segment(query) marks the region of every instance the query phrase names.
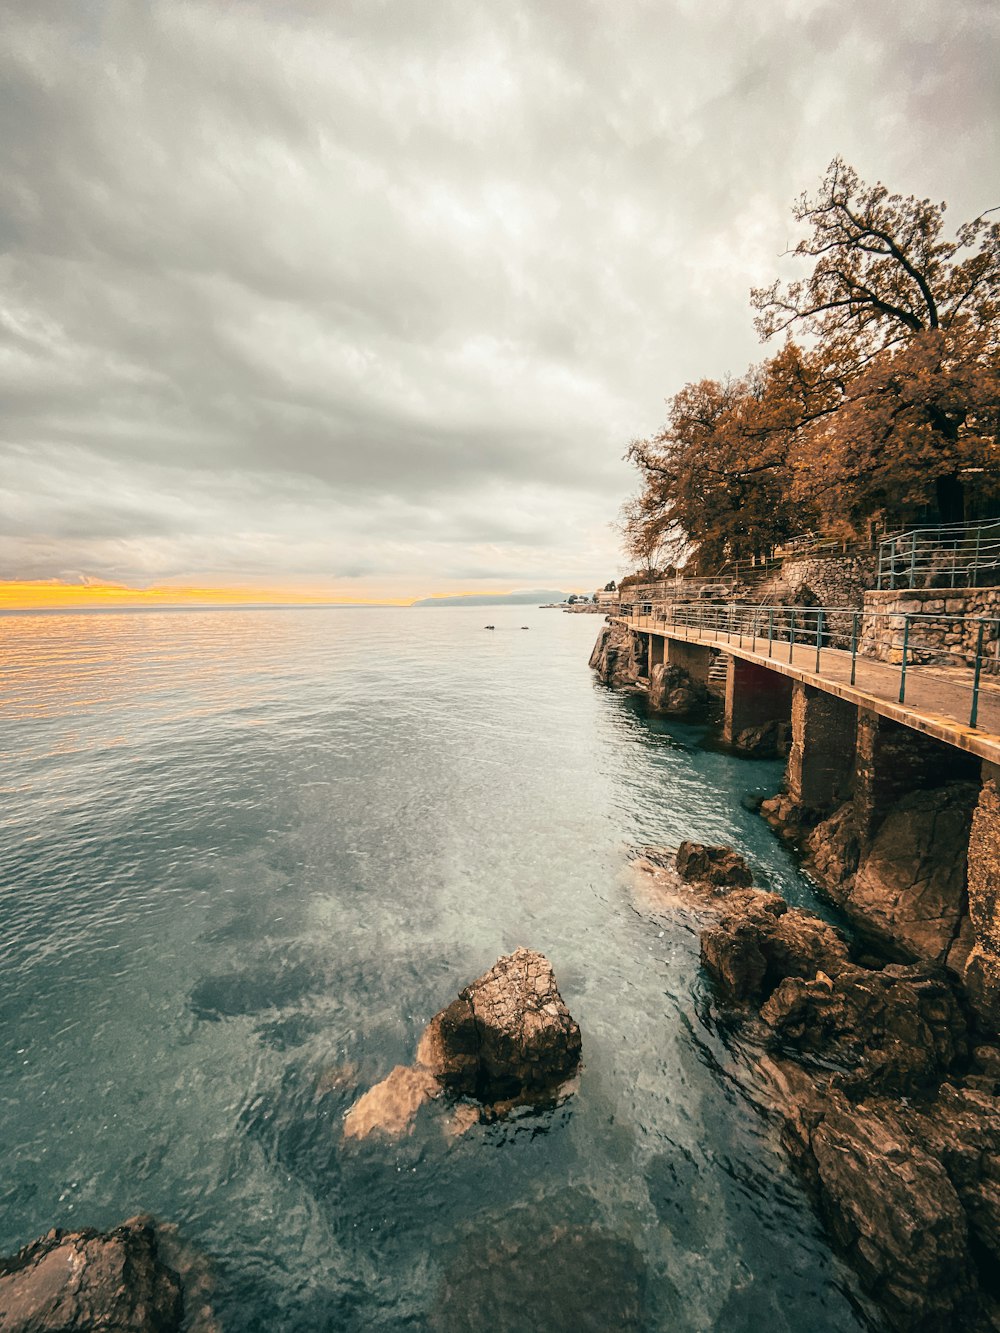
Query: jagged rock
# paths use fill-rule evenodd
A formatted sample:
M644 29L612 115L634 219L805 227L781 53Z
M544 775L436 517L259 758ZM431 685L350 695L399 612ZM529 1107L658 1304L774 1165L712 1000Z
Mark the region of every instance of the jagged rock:
M164 1263L159 1250L156 1228L149 1218L137 1217L106 1233L90 1229L71 1232L55 1229L24 1247L18 1254L0 1261L0 1333L82 1333L100 1329L113 1333L180 1333L184 1301L179 1275Z
M760 813L780 838L798 845L816 824L816 813L799 805L787 794L781 793L763 801L760 806Z
M787 722L773 720L763 724L745 729L738 733L733 742L734 748L749 757L762 758L773 758L787 756L791 735L791 728Z
M495 1103L512 1099L535 1100L553 1092L575 1072L581 1052L581 1035L558 990L550 962L539 952L521 948L499 959L491 969L461 992L458 999L432 1019L418 1054L450 1093L474 1097L482 1103Z
M787 975L764 1003L759 1013L778 1045L821 1055L843 1067L840 1083L857 1096L873 1091L907 1094L937 1084L948 1069L967 1054L967 1026L944 970L929 964L889 966L878 972L842 962L837 974Z
M674 664L660 663L653 667L650 674L649 701L651 708L659 712L674 715L688 715L701 709L706 705L710 697L707 688L702 684L692 679L688 672Z
M641 673L637 652L638 636L621 623L614 622L601 627L589 661L590 668L595 669L603 683L617 687L634 685Z
M421 1037L413 1066L398 1066L360 1098L344 1116L344 1137L362 1139L374 1134L393 1137L411 1132L420 1107L445 1093L477 1100L484 1118L495 1118L517 1105L546 1103L568 1096L568 1081L578 1067L582 1037L558 990L550 962L539 952L521 948L501 958L489 971L461 991L459 997L432 1019ZM464 1113L459 1119L465 1128L474 1118Z
M841 806L834 814L814 828L805 840L805 847L812 869L820 881L834 897L841 897L835 890L856 872L860 858L860 847L855 824L853 803L848 802Z
M967 1219L960 1199L942 1163L925 1150L902 1123L893 1104L882 1100L856 1105L835 1089L819 1098L810 1095L788 1120L789 1137L798 1139L793 1153L815 1189L823 1215L836 1243L855 1267L863 1284L881 1306L891 1327L903 1333L936 1333L948 1327L979 1327L980 1302L968 1247Z
M731 893L726 901L726 913L718 924L701 932L701 962L713 979L722 998L740 1003L766 996L786 977L814 978L820 971L833 976L847 964L847 946L831 926L810 914L789 907L780 895L753 890Z
M752 873L743 858L732 849L724 846L710 846L686 840L679 845L676 855L676 868L681 877L687 881L707 883L725 887L749 887L752 883Z
M954 783L946 787L908 794L898 801L882 823L853 880L846 881L842 892L831 889L860 928L919 958L944 960L957 932L965 906L966 861L972 813L978 792L974 784Z

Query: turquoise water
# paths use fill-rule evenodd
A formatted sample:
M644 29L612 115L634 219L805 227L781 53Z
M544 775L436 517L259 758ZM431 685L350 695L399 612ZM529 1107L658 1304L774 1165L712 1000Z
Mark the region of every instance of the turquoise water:
M629 845L697 838L734 844L753 862L759 882L812 905L810 885L740 797L776 788L781 767L702 749L697 729L648 721L638 700L602 688L586 665L599 619L501 606L487 609L258 610L0 617L3 778L0 859L0 1254L55 1225L107 1227L143 1209L174 1222L215 1267L217 1311L226 1330L497 1329L801 1330L862 1328L850 1299L851 1280L830 1252L765 1120L747 1102L712 1020L691 924L643 909L624 872ZM433 1108L401 1142L342 1142L339 1125L354 1097L412 1055L422 1027L462 986L519 943L545 951L583 1035L585 1067L578 1093L562 1108L448 1138Z

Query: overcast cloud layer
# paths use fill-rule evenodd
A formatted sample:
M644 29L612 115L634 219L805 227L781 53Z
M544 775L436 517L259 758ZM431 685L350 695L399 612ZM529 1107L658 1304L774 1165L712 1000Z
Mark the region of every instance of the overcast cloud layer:
M689 379L740 371L759 355L747 291L783 271L778 254L795 236L789 205L839 151L868 179L949 201L954 223L1000 202L1000 9L990 0L800 0L486 4L247 0L7 1L0 16L0 577L311 586L358 598L531 585L591 587L620 570L613 518L633 479L621 456L629 440L661 424L664 400Z

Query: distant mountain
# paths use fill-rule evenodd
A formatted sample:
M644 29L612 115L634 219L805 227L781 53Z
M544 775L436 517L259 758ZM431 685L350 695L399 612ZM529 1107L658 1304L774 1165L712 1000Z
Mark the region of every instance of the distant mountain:
M548 589L535 589L502 594L498 593L487 593L425 598L411 603L416 607L449 606L475 606L509 604L516 605L548 603L564 601L568 595L561 591Z

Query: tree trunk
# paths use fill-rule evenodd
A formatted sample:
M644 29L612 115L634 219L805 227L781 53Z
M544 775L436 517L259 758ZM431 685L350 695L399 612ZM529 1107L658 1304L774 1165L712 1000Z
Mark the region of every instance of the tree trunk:
M936 500L941 524L955 524L965 522L965 489L963 483L955 473L936 478Z

